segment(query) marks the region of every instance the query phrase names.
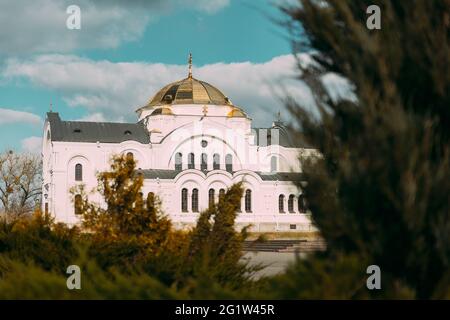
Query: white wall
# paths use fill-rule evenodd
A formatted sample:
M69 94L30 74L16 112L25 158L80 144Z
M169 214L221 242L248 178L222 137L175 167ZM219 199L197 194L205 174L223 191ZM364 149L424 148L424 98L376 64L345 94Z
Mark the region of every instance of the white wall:
M208 157L208 170L212 170L213 154L218 152L221 162L221 170L204 173L198 170L184 170L178 174L174 180L153 179L144 181L143 193L153 192L161 197L163 209L175 223L181 225L195 223L199 213L181 213L181 190L186 187L189 191L189 209L192 189L199 188L199 211L208 208L208 189L214 188L218 198L219 189L228 187L237 182L244 181L244 189L252 189L252 213L245 213L243 199L242 204L242 212L239 216L238 223L255 223L255 230L260 230L264 222L276 230L280 230L293 223L311 228L309 216L299 213L283 214L278 213L278 194L285 194L287 199L290 194L299 195L300 191L290 182L264 181L254 171L270 172L271 157L277 157L277 172L301 171L298 159L299 152L306 150L276 146L260 147L254 144L255 138L251 129L251 120L247 118L229 118L222 115L229 109L220 108L216 109L209 107L208 117L203 117L198 108L191 108L194 115L189 115L183 107L177 106L179 114L174 116L160 116L150 117L147 126L151 133L151 144L143 144L133 141L127 141L120 143L93 143L52 141L48 138L49 122L45 122L43 150L44 159L43 174L44 178L43 191L47 198L43 202L43 206L48 203L50 212L55 215L57 220L72 224L77 223L79 218L74 215L73 195L69 191L75 186L83 184L89 192L97 187L97 173L108 169L111 156L116 154L132 152L139 168L146 169L166 169L173 170L175 165L175 154L180 151L183 156L183 169L187 169L187 157L190 152L194 152L196 169L200 169L200 155L205 152ZM224 171L226 154L233 154L233 174ZM79 162L83 167L83 182L75 181L75 166ZM95 192L89 198L101 204L102 200L99 194ZM202 146L202 140L207 141L207 147Z

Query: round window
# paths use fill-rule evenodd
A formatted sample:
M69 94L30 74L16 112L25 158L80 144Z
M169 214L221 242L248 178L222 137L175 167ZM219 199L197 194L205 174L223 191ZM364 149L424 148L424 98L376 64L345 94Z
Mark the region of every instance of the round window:
M208 143L206 140L202 140L201 142L201 146L204 148L207 147Z

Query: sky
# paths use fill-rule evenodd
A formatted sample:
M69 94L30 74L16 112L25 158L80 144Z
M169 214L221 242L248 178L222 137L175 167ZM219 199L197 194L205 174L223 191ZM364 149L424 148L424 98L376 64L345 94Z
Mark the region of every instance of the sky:
M41 135L46 114L50 109L59 113L63 120L137 122L134 110L145 104L163 85L187 77L187 56L192 51L194 77L208 82L217 87L237 105L243 108L253 120L253 127L270 126L279 110L283 117L288 117L279 98L289 93L308 104L311 99L307 88L295 79L296 72L287 33L275 20L284 18L275 5L282 0L115 0L58 0L14 1L0 0L0 135L0 150L40 152ZM68 18L67 7L74 4L80 8L81 29L67 29L66 22Z

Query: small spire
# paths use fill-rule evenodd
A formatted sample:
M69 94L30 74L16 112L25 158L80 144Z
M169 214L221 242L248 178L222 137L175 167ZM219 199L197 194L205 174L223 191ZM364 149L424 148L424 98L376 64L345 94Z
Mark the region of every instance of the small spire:
M192 53L189 53L189 57L188 61L189 67L189 71L188 78L191 79L192 77Z
M279 110L277 114L277 120L273 122L272 127L278 127L283 126L283 122L281 120L281 111Z
M50 100L50 105L49 106L50 112L52 112L52 108L53 104L52 105L52 100Z

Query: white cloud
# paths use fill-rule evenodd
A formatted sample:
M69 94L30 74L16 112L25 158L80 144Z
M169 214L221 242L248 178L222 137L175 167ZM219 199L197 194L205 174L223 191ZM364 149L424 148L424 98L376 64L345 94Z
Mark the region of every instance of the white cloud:
M44 0L34 1L24 0L6 1L0 0L0 55L23 55L36 52L41 53L66 53L78 49L103 48L116 48L123 42L136 40L140 38L149 23L164 15L187 6L209 13L213 13L228 5L229 0L211 0L191 1L172 0L168 1L160 0L131 0L126 1L112 0L78 0L75 4L79 6L81 11L81 30L69 30L66 26L66 21L69 16L66 12L67 7L75 3L71 0Z
M335 102L342 99L346 99L352 101L357 101L357 97L354 93L354 88L348 80L342 77L335 73L329 73L322 76L322 82L326 88L329 95L331 99Z
M207 13L214 13L220 10L229 5L230 1L231 0L179 0L179 3L185 6L192 6L198 9Z
M26 138L21 141L21 145L23 150L28 152L35 153L40 153L41 151L42 141L42 137L32 136L27 138Z
M20 111L9 109L4 108L0 108L0 124L23 123L27 123L35 125L38 125L42 123L42 121L40 117L34 114L27 112Z
M161 88L169 83L186 77L187 69L185 65L168 65L157 63L151 64L139 62L127 63L114 63L107 61L95 61L71 55L43 55L30 60L11 59L7 61L3 74L4 79L24 78L36 85L61 92L66 103L72 107L82 107L95 114L96 119L104 119L115 120L119 118L124 118L130 121L135 120L134 110L143 105ZM236 104L244 108L257 123L266 125L270 124L276 113L284 107L277 97L284 97L287 92L293 95L307 105L311 105L312 101L308 88L296 79L295 59L290 55L282 55L264 63L241 62L237 63L218 63L205 65L201 67L194 67L194 77L208 82L222 90Z
M79 119L77 121L95 122L105 122L105 118L104 118L103 114L99 113L93 113Z
M85 108L91 115L85 119L98 121L109 120L115 121L119 120L136 121L134 110L146 103L158 90L169 83L187 77L187 65L169 65L157 63L125 62L96 61L71 55L42 55L30 60L9 59L3 72L3 80L10 80L23 77L38 86L57 91L62 94L64 100L70 107ZM270 125L278 111L283 111L284 107L281 100L288 95L292 96L304 106L313 108L314 104L309 88L302 82L297 80L298 72L295 58L291 55L282 55L263 63L240 62L236 63L216 63L194 68L194 77L206 81L220 89L237 105L241 107L254 119L257 126ZM323 77L323 81L328 86L332 96L341 97L349 95L349 83L334 73ZM311 63L310 56L303 55L299 58L305 63Z

